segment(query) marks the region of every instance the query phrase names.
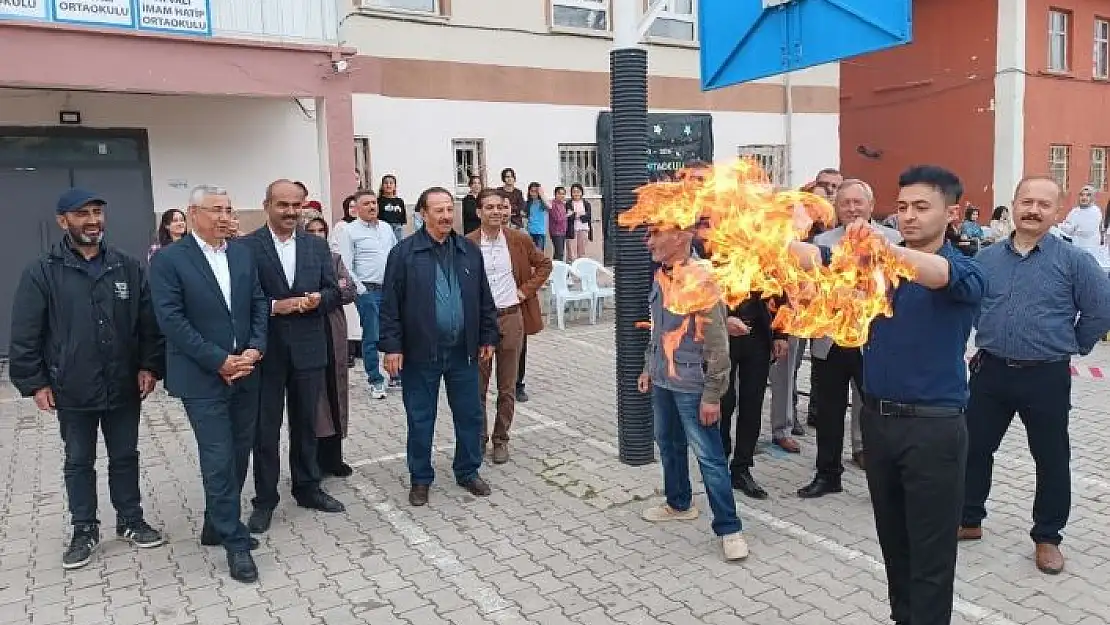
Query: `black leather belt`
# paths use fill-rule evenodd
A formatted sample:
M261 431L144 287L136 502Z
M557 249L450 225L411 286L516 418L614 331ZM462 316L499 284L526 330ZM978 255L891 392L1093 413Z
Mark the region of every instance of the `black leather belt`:
M364 287L369 290L382 290L382 285L378 283L367 282L363 282Z
M908 404L883 400L866 394L863 399L865 407L884 416L894 416L940 418L949 418L959 416L965 412L963 408L937 406L918 404Z
M1027 360L1003 358L993 354L984 350L979 350L983 357L1005 364L1005 366L1013 368L1027 368L1061 362L1065 360Z
M500 317L507 316L516 313L521 309L519 304L504 308L500 308L497 312L497 316Z

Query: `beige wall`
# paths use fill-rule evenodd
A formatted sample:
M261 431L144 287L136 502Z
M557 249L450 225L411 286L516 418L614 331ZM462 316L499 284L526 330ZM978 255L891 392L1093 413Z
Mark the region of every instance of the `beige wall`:
M341 35L346 45L357 47L360 54L388 58L417 59L503 66L608 73L611 33L572 31L549 26L549 0L449 0L448 15L418 15L365 8L344 23ZM649 44L649 73L654 76L697 78L699 74L699 57L696 44L675 42L667 45ZM794 73L795 84L810 86L838 86L839 72L835 63ZM781 78L771 78L760 82L780 83Z

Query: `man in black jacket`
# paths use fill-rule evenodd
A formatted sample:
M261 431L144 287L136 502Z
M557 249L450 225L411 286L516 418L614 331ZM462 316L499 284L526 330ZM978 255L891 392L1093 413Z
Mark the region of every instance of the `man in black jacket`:
M392 248L388 257L382 290L379 349L386 354L384 367L391 377L402 376L402 396L408 419L407 457L411 480L409 503L414 506L426 505L434 473L431 456L440 384L444 382L455 427L456 445L453 467L456 482L475 496L489 496L491 487L477 474L482 462L482 428L484 421L479 385L479 360L490 360L499 341L497 311L486 275L482 254L477 245L454 232L454 197L448 190L435 186L422 192L416 206L424 220L424 227Z
M154 316L147 281L138 260L103 244L105 201L93 193L73 188L62 195L57 204L57 223L66 233L59 245L25 269L13 300L9 377L24 397L32 397L40 410L56 412L64 445L64 477L74 531L63 557L63 569L81 568L89 562L100 541L95 468L98 428L103 431L108 458L109 490L117 515L116 536L145 549L164 544L163 535L145 521L141 504L137 443L141 401L147 397L164 371L164 344Z
M730 341L731 370L728 389L721 401L721 433L726 456L731 454L730 470L732 486L751 498L764 499L769 496L751 474L762 421L762 411L771 364L774 360L786 357L788 349L788 336L772 329L772 315L768 302L760 297L758 293L753 293L748 299L729 312L726 323ZM732 447L732 421L734 410L736 414L735 447Z
M326 314L340 305L337 277L327 242L317 237L309 236L299 227L300 210L305 199L305 193L290 180L277 180L267 187L264 201L267 223L243 239L253 252L262 291L271 303L266 358L261 364L261 398L253 456L255 495L248 527L252 533L264 533L269 529L279 498L280 444L283 415L288 403L289 461L293 496L299 506L331 513L343 512L346 507L321 489L321 472L317 458L317 440L314 427L316 409L325 384L327 360Z

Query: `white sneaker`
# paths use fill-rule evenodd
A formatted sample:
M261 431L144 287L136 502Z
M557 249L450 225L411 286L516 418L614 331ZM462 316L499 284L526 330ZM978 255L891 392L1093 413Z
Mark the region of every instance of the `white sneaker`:
M387 395L384 385L378 385L370 384L370 396L374 399L384 399Z
M727 535L721 537L725 561L734 561L743 560L747 558L749 554L749 548L744 538L740 532Z
M676 510L665 503L657 506L646 508L642 511L642 518L647 521L652 522L677 521L686 521L698 519L700 513L697 507L692 505L689 509L682 511Z

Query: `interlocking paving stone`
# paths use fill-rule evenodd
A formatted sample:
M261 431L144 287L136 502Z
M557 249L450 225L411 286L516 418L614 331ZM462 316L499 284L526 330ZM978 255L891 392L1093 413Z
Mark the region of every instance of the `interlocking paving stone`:
M815 448L812 433L804 437L801 455L777 454L763 444L753 472L773 496L758 502L737 496L752 556L744 563L723 563L696 471L691 472L702 518L687 524L651 525L638 514L661 494L659 466L627 467L616 458L613 326L607 319L595 325L571 318L566 331L549 329L529 339L528 388L533 401L518 406L509 464L482 468L495 493L485 500L472 497L452 482L453 427L443 398L434 461L438 476L427 507L413 510L406 502L405 419L398 392L381 401L369 399L360 374L353 375L351 435L345 445L348 461L360 461L351 479L328 479L325 488L348 505L346 514L328 515L295 507L283 479L281 504L256 556L262 581L254 586L230 581L222 551L197 543L204 506L195 443L179 402L158 391L144 404L140 444L144 506L150 521L168 531L167 546L141 551L115 540L103 448L97 466L103 545L87 569L63 572L59 562L69 532L61 472L61 447L54 416L37 412L30 400L1 400L16 395L9 385L0 385L0 608L4 623L38 625L137 624L272 625L356 623L422 625L487 623L603 625L628 624L880 625L889 623L885 584L863 472L848 466L844 494L803 502L793 492L811 478ZM997 457L985 540L961 546L955 624L1105 625L1110 619L1110 604L1103 593L1110 581L1110 547L1103 540L1110 511L1110 476L1107 461L1110 379L1074 377L1072 422L1073 512L1063 548L1068 561L1066 573L1052 578L1035 571L1028 531L1035 473L1017 420ZM1092 355L1076 360L1080 367L1110 368L1110 346L1101 343ZM243 513L249 514L249 483Z

